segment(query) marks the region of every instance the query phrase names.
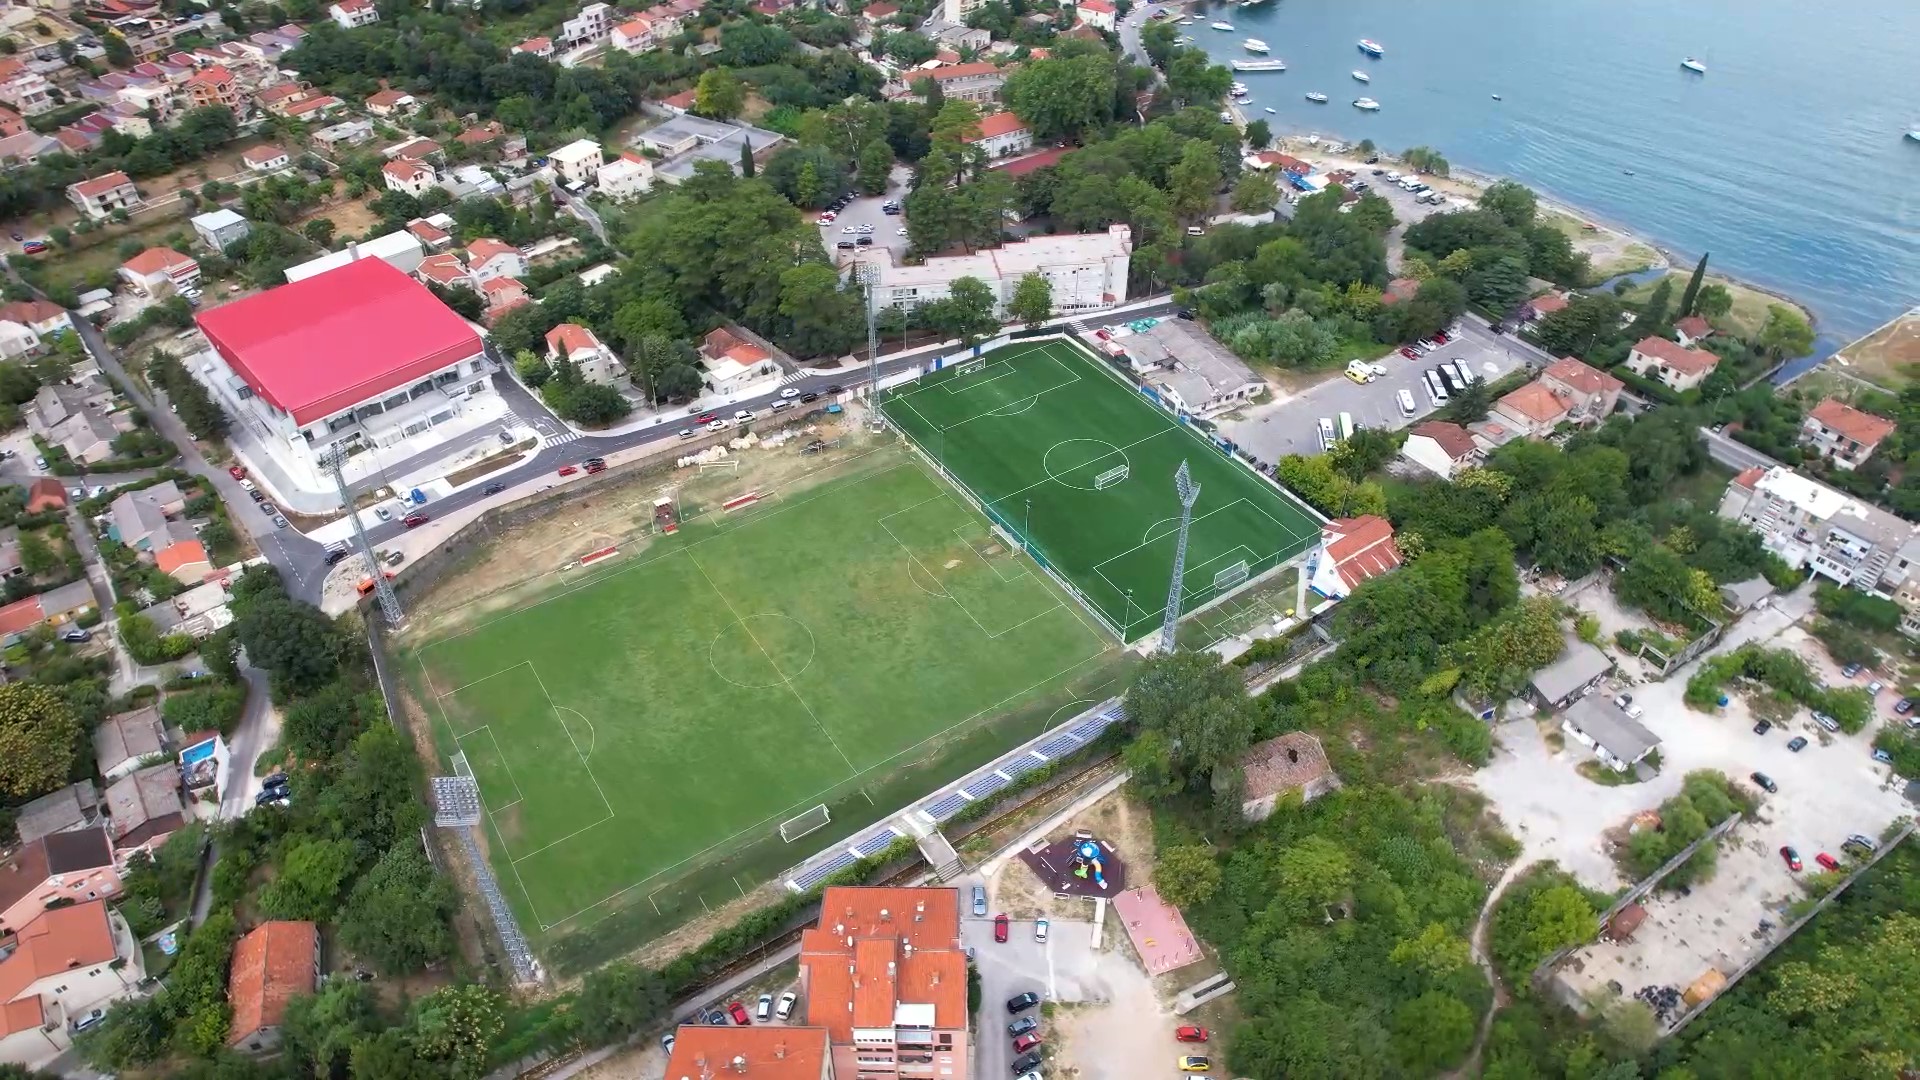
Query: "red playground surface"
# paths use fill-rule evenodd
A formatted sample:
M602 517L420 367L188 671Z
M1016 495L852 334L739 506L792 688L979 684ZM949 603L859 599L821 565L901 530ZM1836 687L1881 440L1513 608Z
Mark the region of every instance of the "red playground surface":
M1111 845L1083 833L1063 840L1034 846L1021 852L1019 858L1055 893L1083 897L1112 897L1126 887L1126 866Z
M1149 885L1119 893L1113 897L1114 913L1122 922L1148 973L1155 976L1189 965L1201 959L1201 950L1178 909L1164 902Z

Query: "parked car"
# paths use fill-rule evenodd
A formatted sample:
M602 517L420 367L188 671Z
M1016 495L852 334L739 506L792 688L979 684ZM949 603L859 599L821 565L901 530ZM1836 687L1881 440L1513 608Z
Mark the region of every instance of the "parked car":
M1852 678L1858 675L1863 670L1864 665L1857 663L1850 663L1843 667L1842 672L1843 677Z
M276 528L283 529L289 527L289 521L284 516L276 515L271 519Z
M787 991L781 997L776 1008L776 1017L784 1022L791 1016L797 1003L797 994L793 991Z
M1766 735L1770 730L1772 725L1771 722L1765 719L1760 719L1753 726L1753 732L1758 735Z
M1042 1041L1038 1035L1029 1033L1019 1036L1013 1040L1012 1049L1015 1054L1025 1054L1035 1049Z
M720 418L718 413L709 411L698 416L694 422L697 424L708 424Z
M606 464L598 459L594 459L585 463L583 467L585 472L590 475L604 472L607 468Z
M983 885L977 884L973 886L972 899L972 913L977 917L986 916L988 909L987 893Z
M727 1011L735 1025L742 1026L750 1026L751 1018L741 1002L736 1000L728 1004Z
M1040 1000L1038 993L1028 991L1010 998L1006 1004L1007 1011L1011 1014L1017 1014L1038 1004Z
M659 1043L663 1050L669 1055L671 1055L676 1039L676 1035L670 1032L660 1037Z
M277 507L270 502L261 502L258 506L263 514L270 517L275 515L279 512Z
M403 519L403 525L408 529L413 529L425 524L431 520L430 515L423 513L415 513L409 515Z
M1750 774L1751 781L1769 793L1773 793L1778 791L1777 783L1765 774L1757 771Z
M1836 719L1820 711L1816 711L1811 714L1814 721L1824 729L1830 732L1838 732L1840 727Z
M692 428L683 428L678 433L678 437L683 440L694 438L698 435Z
M998 913L994 918L993 923L994 927L993 932L995 943L1006 943L1009 938L1009 917L1004 913Z
M838 394L843 392L843 387L839 384L835 383L828 386L825 392L828 394Z
M1877 681L1870 681L1867 687L1869 694L1876 697L1885 688L1883 683Z
M506 491L506 484L497 482L489 485L483 489L483 495L490 496Z
M1904 716L1913 710L1915 704L1913 698L1903 697L1899 699L1894 708L1896 713Z
M1035 943L1044 943L1048 940L1049 926L1049 921L1044 917L1036 920L1034 937Z
M779 395L782 399L793 399L799 397L800 393L797 389L790 387L785 387L780 390Z
M812 403L818 399L820 395L817 393L809 392L801 396L800 400L802 404Z
M1787 743L1787 748L1792 752L1798 752L1805 748L1808 743L1808 739L1802 736L1797 736Z
M1872 854L1879 847L1873 839L1861 834L1851 834L1842 845L1843 850L1858 851L1867 854Z
M64 630L58 635L62 641L73 643L82 643L91 639L91 632L84 628L75 627Z
M716 1009L709 1012L706 1017L706 1023L710 1026L726 1026L728 1022L727 1014L720 1010Z
M1889 764L1893 764L1893 759L1889 752L1883 749L1875 748L1872 754L1873 760L1879 763Z
M229 467L227 471L231 477L237 481L247 479L247 471L243 466L236 464Z
M1800 858L1794 848L1790 846L1783 846L1778 850L1781 857L1791 871L1798 872L1804 868Z
M1840 870L1840 863L1832 856L1824 852L1816 854L1816 863L1826 870Z
M1177 1041L1191 1043L1206 1043L1209 1038L1209 1030L1203 1027L1190 1025L1177 1028L1175 1035Z
M1180 1071L1194 1073L1205 1072L1209 1071L1211 1066L1210 1059L1203 1056L1188 1055L1179 1058L1177 1064Z
M1036 1030L1039 1025L1039 1019L1034 1016L1023 1016L1007 1024L1008 1035L1017 1037Z
M1038 1068L1043 1062L1042 1056L1038 1053L1028 1053L1014 1059L1012 1063L1012 1071L1016 1074L1025 1074Z
M384 506L375 508L375 515L379 520L383 522L391 520L392 516L392 511Z
M768 1023L772 1018L774 1006L774 997L769 993L763 993L758 999L754 1018L761 1023Z
M389 566L397 566L404 560L405 554L401 551L397 550L393 550L386 553L383 561Z
M578 471L576 466L570 464L564 465L557 470L557 475L561 477L575 475Z

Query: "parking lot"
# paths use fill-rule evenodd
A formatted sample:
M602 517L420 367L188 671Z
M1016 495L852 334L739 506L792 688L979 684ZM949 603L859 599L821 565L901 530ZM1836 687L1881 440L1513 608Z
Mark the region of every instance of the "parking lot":
M1729 974L1767 942L1768 934L1754 935L1762 918L1774 923L1773 935L1788 923L1783 908L1807 895L1800 882L1818 870L1814 858L1823 851L1845 861L1840 846L1850 833L1877 837L1890 820L1910 812L1901 781L1870 757L1875 725L1856 735L1831 735L1817 728L1804 710L1762 736L1752 732L1755 718L1742 694L1711 714L1690 709L1681 701L1687 678L1697 669L1688 665L1660 683L1605 685L1597 693L1628 689L1645 712L1640 721L1662 739L1660 773L1649 782L1603 788L1574 771L1590 754L1570 738L1556 751L1542 732L1551 725L1521 718L1500 725L1495 759L1473 779L1524 846L1524 860L1552 859L1591 887L1612 892L1625 883L1612 861L1611 846L1633 814L1652 809L1679 791L1686 773L1706 768L1727 774L1760 800L1755 819L1739 826L1721 842L1717 870L1688 895L1660 894L1646 902L1648 917L1629 943L1589 945L1562 970L1568 986L1582 991L1618 982L1627 996L1647 985L1684 988L1712 965ZM1798 625L1811 609L1811 589L1806 587L1742 618L1715 652L1749 641L1796 652L1831 685L1847 684L1819 644ZM1876 722L1901 722L1892 712L1896 694L1879 694ZM1805 869L1791 872L1778 853L1783 844L1796 848ZM1756 770L1772 778L1779 790L1762 793L1747 777ZM1788 741L1799 734L1810 741L1802 751L1789 751Z
M1413 361L1394 350L1360 359L1384 363L1388 373L1363 386L1338 373L1323 383L1292 397L1244 410L1244 419L1224 421L1220 432L1261 462L1275 463L1288 454L1316 454L1322 452L1318 432L1319 418L1335 419L1345 411L1359 427L1397 429L1415 423L1438 410L1426 388L1422 375L1443 360L1461 359L1479 377L1494 381L1531 362L1542 367L1552 359L1538 349L1507 335L1496 335L1471 315L1459 320L1459 334L1445 345ZM1413 417L1404 416L1396 397L1401 389L1408 390L1416 401Z
M897 167L890 177L887 191L883 196L854 198L838 211L834 221L820 226L821 239L839 265L846 265L858 251L884 247L890 249L896 258L908 248L908 239L903 232L907 222L904 214L887 215L882 208L888 201L903 202L907 193L910 171ZM843 242L857 242L865 226L871 226L872 244L864 248L845 249L837 246Z

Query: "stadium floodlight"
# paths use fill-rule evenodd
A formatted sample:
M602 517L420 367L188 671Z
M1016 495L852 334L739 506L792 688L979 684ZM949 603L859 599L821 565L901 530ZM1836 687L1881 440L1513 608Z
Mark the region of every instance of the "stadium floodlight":
M1174 652L1176 641L1176 625L1183 596L1182 581L1193 508L1201 489L1192 479L1187 462L1183 460L1175 474L1175 490L1181 505L1181 511L1167 604L1164 612L1161 639L1162 651Z
M360 549L367 559L376 596L384 618L389 626L397 626L404 620L404 613L388 578L375 554L372 544L366 533L359 513L355 510L342 469L347 453L343 446L336 445L325 457L325 461L335 483L342 507L347 516Z
M884 419L878 407L879 381L877 366L878 350L876 288L880 274L878 266L868 261L856 261L853 267L853 277L863 285L869 360L868 402L871 426L877 431L884 426Z

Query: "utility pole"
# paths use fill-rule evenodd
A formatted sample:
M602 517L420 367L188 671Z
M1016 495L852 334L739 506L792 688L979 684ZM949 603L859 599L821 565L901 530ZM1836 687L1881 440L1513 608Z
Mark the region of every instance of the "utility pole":
M352 526L357 543L368 562L376 596L383 615L389 626L398 626L404 619L404 613L367 536L359 514L355 512L342 469L346 453L343 447L336 446L325 458L344 510Z
M1184 562L1187 550L1193 507L1201 490L1199 485L1192 480L1187 462L1183 460L1174 477L1176 493L1181 505L1181 511L1167 604L1164 612L1161 639L1162 651L1174 652L1176 640L1176 627L1183 595Z

